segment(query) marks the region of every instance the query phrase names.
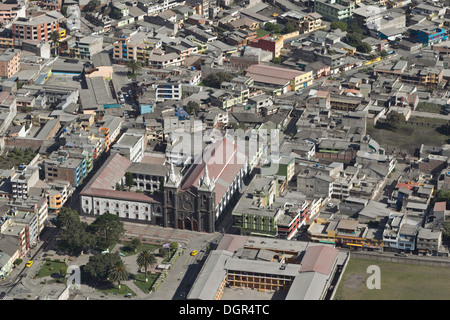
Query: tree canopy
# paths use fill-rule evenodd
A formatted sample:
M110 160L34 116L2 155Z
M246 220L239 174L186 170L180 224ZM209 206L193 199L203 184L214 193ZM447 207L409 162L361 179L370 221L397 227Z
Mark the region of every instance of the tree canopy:
M123 224L119 217L113 214L109 213L104 213L96 218L96 219L90 226L94 234L98 236L98 246L101 248L108 248L112 244L119 241L121 236L124 234L125 230Z
M397 130L400 125L405 123L406 122L405 117L404 115L400 113L395 111L390 111L386 117L386 123L391 127L389 128L393 131Z
M89 257L89 261L83 268L84 273L91 277L100 280L105 280L109 277L109 272L115 265L121 261L121 259L118 253L112 253L102 254L100 253L93 256Z
M347 31L348 26L346 22L342 21L333 21L330 26L330 27L332 30L339 29L342 31Z
M203 81L206 85L215 88L220 88L222 82L229 81L235 77L231 74L226 72L218 72L216 73L212 73L207 76Z

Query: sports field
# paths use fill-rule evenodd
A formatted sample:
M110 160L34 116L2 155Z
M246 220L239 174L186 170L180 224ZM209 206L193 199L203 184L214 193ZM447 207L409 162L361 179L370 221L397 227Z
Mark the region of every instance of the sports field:
M450 296L450 268L440 268L429 266L393 263L370 260L351 259L348 264L338 288L334 300L424 300L447 300ZM378 266L380 273L380 289L368 289L366 282L369 277L373 278L374 273L366 271L372 265Z

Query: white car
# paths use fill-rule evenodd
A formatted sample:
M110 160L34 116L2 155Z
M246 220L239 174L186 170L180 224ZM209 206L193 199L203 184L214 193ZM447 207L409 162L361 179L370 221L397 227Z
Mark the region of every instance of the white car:
M328 202L327 207L333 207L334 205L334 203L329 203Z

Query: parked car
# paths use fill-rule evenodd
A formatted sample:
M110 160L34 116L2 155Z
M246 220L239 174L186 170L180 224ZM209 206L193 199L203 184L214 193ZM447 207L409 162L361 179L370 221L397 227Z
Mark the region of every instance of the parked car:
M400 253L396 253L395 256L407 257L408 255L406 253L402 252Z

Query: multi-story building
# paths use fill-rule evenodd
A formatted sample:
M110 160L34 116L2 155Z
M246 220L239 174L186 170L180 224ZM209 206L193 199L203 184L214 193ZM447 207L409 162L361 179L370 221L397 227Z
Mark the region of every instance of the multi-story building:
M49 211L58 212L63 206L72 193L73 189L68 181L56 181L48 183L50 189L46 189L47 198L48 202L48 207Z
M88 36L84 37L77 41L75 46L72 50L71 56L73 56L77 58L91 60L93 55L102 51L103 47L103 37L99 36Z
M442 41L446 41L448 37L445 29L439 27L421 26L415 26L410 28L411 37L424 46L424 47L429 46Z
M269 291L284 292L287 300L320 300L325 299L335 276L338 265L345 262L345 258L340 261L338 249L325 245L317 245L307 246L303 243L297 241L279 240L273 241L266 238L229 235L225 235L217 250L213 250L206 260L204 267L195 281L187 297L188 299L203 300L219 300L223 295L225 287L240 288L244 291L250 289L261 291Z
M153 85L153 89L155 90L155 100L157 101L176 100L181 100L182 91L181 84L181 83L174 81L159 81Z
M0 5L0 22L3 24L8 24L15 20L17 18L24 18L26 15L26 7L25 5L15 4L11 4L3 3L1 4Z
M389 216L383 232L383 246L384 250L389 251L404 251L411 252L415 250L416 244L416 240L420 227L419 222L412 220L408 220L405 213L397 212L391 212Z
M21 50L17 49L14 49L10 48L12 49L7 49L3 52L0 55L0 77L3 78L9 78L11 77L19 71L20 71L21 67L20 61L21 55Z
M306 72L303 71L258 64L259 65L253 65L246 69L246 76L253 79L255 86L260 85L270 87L274 87L277 94L285 93L289 91L296 91L301 88L305 88L313 83L312 71Z
M438 254L443 251L442 242L442 230L435 230L424 228L420 228L420 229L417 235L417 239L416 248L420 254L426 254L424 255L433 254Z
M316 12L309 13L305 13L293 10L291 10L281 15L281 18L287 23L289 23L297 27L301 33L308 33L323 29L325 25L322 20L322 16Z
M173 228L197 231L212 232L216 230L216 222L229 205L234 203L235 198L242 188L244 179L248 174L248 159L246 154L240 151L231 140L225 138L207 146L203 152L196 156L183 176L176 173L172 163L164 183L164 226Z
M254 47L259 48L265 51L269 51L273 53L273 57L279 57L281 53L281 50L283 47L284 42L282 37L268 37L266 38L262 38L254 40L249 42L250 46Z
M145 143L144 134L135 133L124 133L114 145L112 146L111 151L116 152L127 158L133 162L140 162L144 155L145 147Z
M101 167L83 189L80 194L80 213L97 216L107 212L118 216L123 219L130 219L135 221L146 222L157 225L162 225L163 221L163 208L161 200L158 195L150 196L144 193L116 190L117 184L125 187L125 176L128 169L132 163L129 159L117 153L112 153Z
M175 66L179 66L183 65L185 59L182 56L175 52L167 53L161 50L154 50L151 55L148 59L148 66L152 68L161 69L168 67Z
M162 192L164 178L166 175L168 170L166 166L161 164L156 164L137 162L132 162L128 168L127 167L127 172L131 172L133 176L134 186L137 190L147 191L152 193L157 192Z
M352 18L353 14L353 10L357 7L355 1L343 0L314 0L314 11L320 14L325 19L329 21L334 21L338 20L347 21Z
M11 178L12 195L13 199L27 199L29 195L29 191L31 187L32 187L38 182L39 178L39 168L36 166L19 166L17 171Z
M151 34L141 31L139 32L134 32L128 35L121 35L118 39L113 45L113 60L119 63L123 62L127 62L133 60L140 62L147 66L148 60L152 54L152 50L155 49L160 48L162 44L161 40L159 39L152 38Z
M59 32L59 28L60 24L65 18L63 15L56 11L50 11L37 16L30 16L23 18L18 18L12 25L13 37L16 44L21 44L22 40L35 40L48 42L51 41L51 35L53 31Z
M54 151L44 162L45 177L47 181L52 181L59 180L68 181L72 186L77 187L81 184L83 180L86 175L86 159L83 157L71 157L68 150Z

